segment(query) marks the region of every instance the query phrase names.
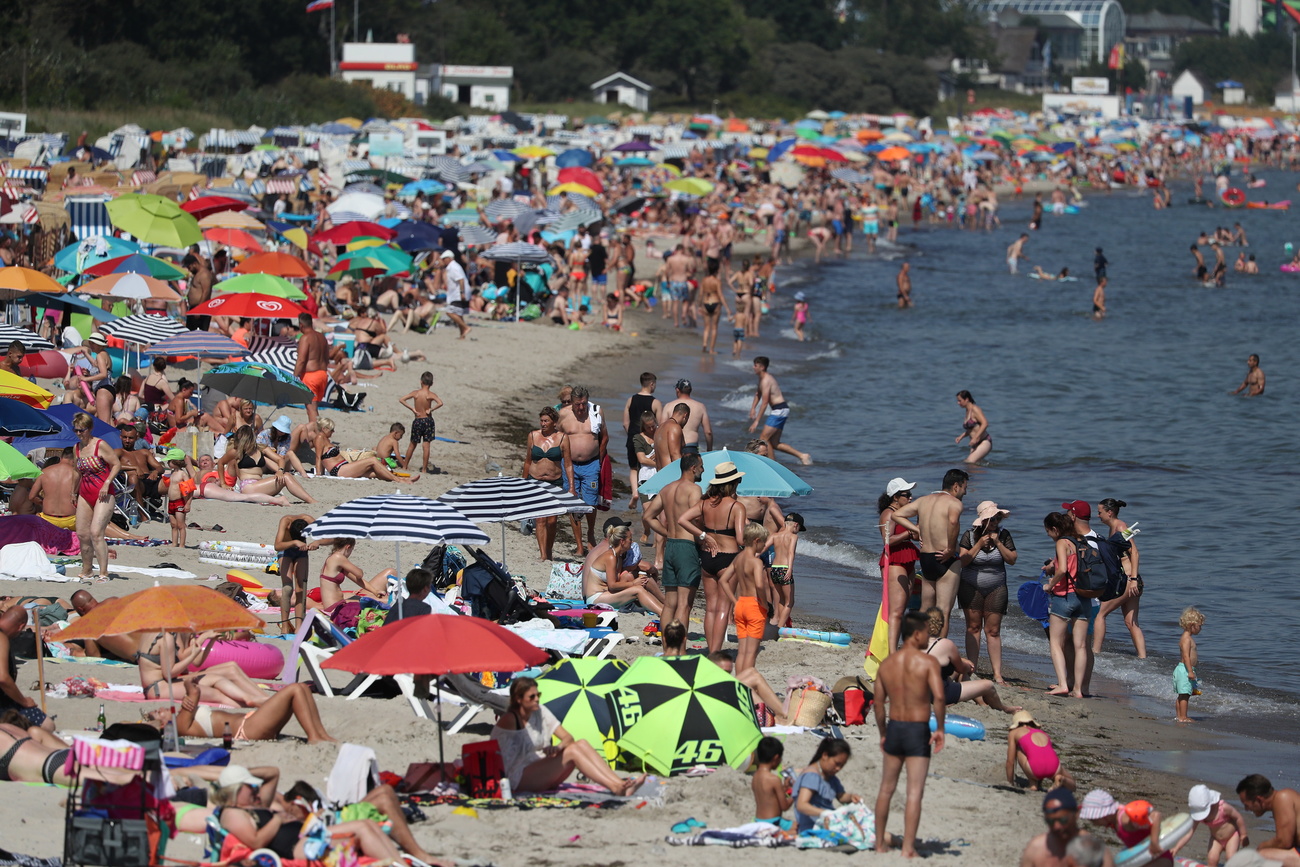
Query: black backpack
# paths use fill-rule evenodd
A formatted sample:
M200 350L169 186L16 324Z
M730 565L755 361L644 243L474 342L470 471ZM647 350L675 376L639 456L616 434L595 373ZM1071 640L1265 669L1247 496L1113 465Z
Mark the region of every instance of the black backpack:
M1075 578L1075 593L1079 598L1088 599L1101 598L1110 584L1109 571L1099 551L1091 546L1086 539L1072 538L1076 551L1077 568Z

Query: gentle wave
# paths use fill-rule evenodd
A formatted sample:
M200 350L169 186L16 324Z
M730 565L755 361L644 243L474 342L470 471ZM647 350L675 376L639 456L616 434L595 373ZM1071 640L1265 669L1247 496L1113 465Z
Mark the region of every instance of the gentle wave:
M879 552L871 552L850 543L841 542L823 543L801 538L798 550L800 554L847 567L856 571L864 578L880 580L879 559Z

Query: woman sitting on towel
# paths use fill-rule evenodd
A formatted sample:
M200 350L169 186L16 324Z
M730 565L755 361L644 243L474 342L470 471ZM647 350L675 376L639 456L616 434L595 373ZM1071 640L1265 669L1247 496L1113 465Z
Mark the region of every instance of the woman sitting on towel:
M319 432L314 444L317 475L325 475L344 478L376 478L395 483L400 479L390 471L383 461L379 460L373 451L366 455L350 459L344 456L338 446L332 443L330 438L334 431L334 422L329 419L317 419L317 425ZM407 480L413 482L419 480L419 474L411 474Z
M139 642L134 660L139 667L140 682L146 699L179 699L185 691L184 683L191 680L199 686L203 701L246 707L257 707L267 702L269 694L258 687L235 662L230 661L211 666L194 674L189 673L190 664L203 665L218 633L205 633L201 636L184 638L177 633L139 632ZM165 642L171 642L170 685L162 667Z
M254 493L276 496L286 489L301 501L308 504L316 502L295 478L285 472L273 450L263 448L257 445L253 428L245 423L236 430L218 465L217 485L245 494Z
M318 708L307 683L293 683L272 694L261 706L248 713L236 713L200 705L201 690L198 685L188 681L184 683L185 693L179 713L165 707L145 712L144 721L163 730L174 713L178 734L183 737L207 738L222 737L227 725L235 740L276 740L290 719L296 719L306 736L308 744L336 742L323 727Z
M510 705L491 731L491 738L498 741L506 773L514 792L545 792L556 788L572 774L575 768L592 781L607 788L616 795L627 797L634 793L645 780L645 775L632 779L621 779L586 740L577 740L561 726L552 712L541 705L537 681L529 677L518 677L510 684ZM560 742L553 745L553 738Z
M975 673L975 665L961 656L955 644L949 639L941 637L944 625L944 615L942 609L933 606L924 612L929 619L929 633L932 638L926 651L941 663L945 690L945 701L948 707L962 701L968 701L980 698L990 707L1011 714L1022 709L1018 706L1006 706L1002 703L992 680L960 681L953 679L958 676L966 676Z
M584 599L587 604L603 603L617 607L634 600L643 607L652 611L657 616L662 613L664 597L654 577L650 574L634 572L624 567L626 556L632 544L630 524L608 522L606 526L604 543L594 547L583 564L582 574Z

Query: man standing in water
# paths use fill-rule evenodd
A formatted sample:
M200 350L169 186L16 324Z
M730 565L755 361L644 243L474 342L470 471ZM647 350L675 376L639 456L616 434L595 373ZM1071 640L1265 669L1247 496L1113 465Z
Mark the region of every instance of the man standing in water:
M1027 258L1024 252L1024 247L1030 236L1026 233L1022 233L1018 239L1008 246L1006 253L1008 267L1011 274L1016 276L1018 269L1018 261Z
M789 405L785 400L776 379L768 371L770 360L764 356L757 356L753 363L753 369L759 380L757 390L748 416L752 421L748 431L755 431L765 411L767 415L760 438L769 442L772 447L797 457L803 465L811 465L812 461L809 454L800 451L781 441L784 426L789 416Z
M951 469L944 476L941 491L915 499L896 510L893 515L894 521L906 529L919 532L921 539L920 567L922 572L921 609L938 606L944 612L944 626L940 637L947 637L950 623L950 615L960 577L961 563L957 544L960 531L960 520L969 477L964 470ZM908 519L917 517L915 525Z
M660 425L664 425L672 416L677 406L684 405L690 409L688 418L683 425L682 452L701 453L700 438L703 433L705 451L711 451L713 447L713 433L706 405L692 397L693 386L690 380L683 378L677 381L675 385L676 399L667 402L660 408L658 419Z
M911 290L910 263L904 261L897 276L897 297L899 309L912 307L913 303L910 294Z
M693 259L686 253L684 245L679 244L666 261L667 292L673 300L673 317L675 326L680 327L693 323L693 312L688 308L689 294L689 281L694 269Z
M916 857L915 845L931 751L940 752L944 744L945 698L939 661L924 650L929 639L928 620L922 615L910 612L904 615L901 626L902 646L899 651L890 653L880 665L875 684L874 713L881 739L882 773L875 809L877 852L889 851L889 839L886 829L891 800L905 764L907 771L904 831L900 853L905 857ZM937 726L932 734L929 724L932 707ZM886 722L886 703L889 707L889 718Z
M702 459L696 453L686 453L680 460L681 478L664 487L645 509L644 520L663 542L661 579L665 600L660 620L663 627L676 620L689 625L689 616L702 575L697 539L680 522L680 517L695 507L702 498L699 481L703 473ZM716 542L703 533L698 543L708 555L716 552Z
M1265 392L1265 374L1259 366L1260 360L1258 355L1253 354L1248 357L1248 374L1239 387L1230 394L1238 394L1245 390L1247 397L1260 396Z

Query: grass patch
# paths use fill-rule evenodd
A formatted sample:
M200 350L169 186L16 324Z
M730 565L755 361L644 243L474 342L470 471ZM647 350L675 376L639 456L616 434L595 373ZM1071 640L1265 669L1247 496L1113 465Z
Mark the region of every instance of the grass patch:
M32 132L67 132L73 140L84 130L92 141L128 123L135 123L147 130L170 130L185 126L200 136L212 127L229 128L235 125L231 118L213 113L153 106L116 110L75 110L38 108L30 109L28 115L28 130Z

